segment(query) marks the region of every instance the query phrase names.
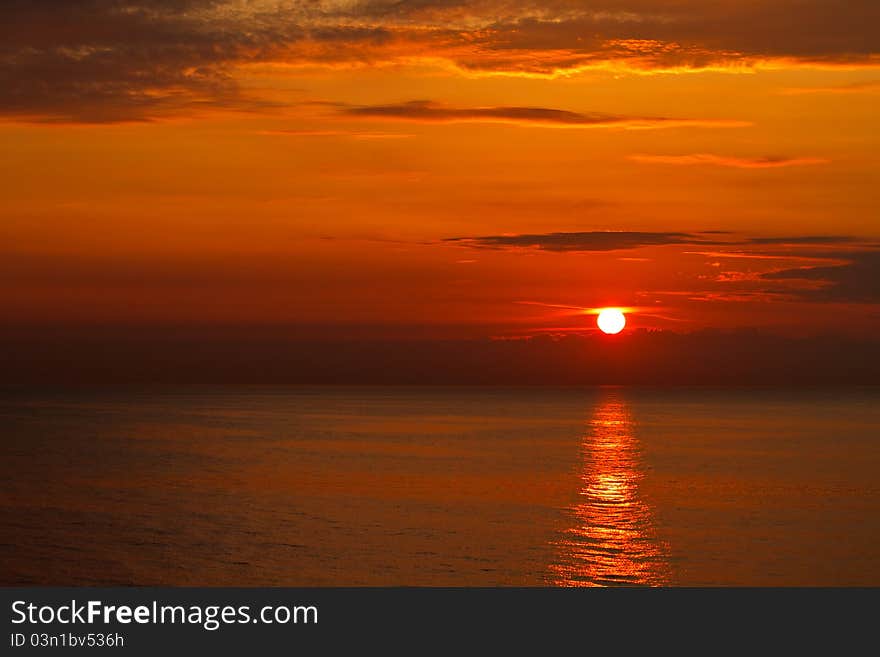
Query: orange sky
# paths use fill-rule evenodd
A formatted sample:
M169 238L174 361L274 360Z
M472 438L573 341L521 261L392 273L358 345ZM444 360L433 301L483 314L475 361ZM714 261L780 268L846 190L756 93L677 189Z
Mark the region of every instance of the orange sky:
M855 1L832 13L821 0L532 2L208 2L75 2L10 3L0 10L0 134L6 155L0 162L0 261L3 322L20 325L209 323L293 326L417 325L438 336L527 335L593 326L586 309L608 305L632 307L629 326L689 331L704 328L768 327L793 332L837 331L870 334L880 328L880 229L878 225L880 50L876 32L880 11L873 0Z

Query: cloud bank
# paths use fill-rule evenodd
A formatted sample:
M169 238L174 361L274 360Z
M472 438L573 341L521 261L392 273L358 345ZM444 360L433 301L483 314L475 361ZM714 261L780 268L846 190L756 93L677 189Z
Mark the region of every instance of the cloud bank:
M748 267L744 270L721 271L713 278L716 283L746 283L745 287L736 292L784 296L796 300L835 303L880 303L880 246L875 241L844 235L743 236L721 231L683 232L588 231L458 237L448 238L443 242L475 249L504 250L523 250L583 254L636 250L651 247L712 246L712 251L687 251L693 255L700 255L711 259L728 258L738 261L765 261L769 262L802 261L802 266L780 268L757 274ZM768 285L772 281L783 285Z
M474 74L557 75L593 68L651 72L656 71L777 66L880 67L876 26L880 23L880 4L872 0L853 0L843 5L825 0L724 0L717 2L678 0L599 0L588 3L571 0L527 1L503 0L422 0L402 3L395 0L63 0L7 0L0 5L0 115L24 120L98 122L148 119L205 108L254 109L260 102L242 91L235 79L238 66L259 63L313 66L354 66L427 61Z

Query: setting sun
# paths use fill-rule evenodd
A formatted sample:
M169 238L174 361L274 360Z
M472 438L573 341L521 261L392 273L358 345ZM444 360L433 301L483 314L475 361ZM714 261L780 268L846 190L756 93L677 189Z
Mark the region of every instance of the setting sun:
M614 308L607 308L600 311L597 320L597 324L600 330L606 334L617 334L622 331L626 324L626 318L621 310Z

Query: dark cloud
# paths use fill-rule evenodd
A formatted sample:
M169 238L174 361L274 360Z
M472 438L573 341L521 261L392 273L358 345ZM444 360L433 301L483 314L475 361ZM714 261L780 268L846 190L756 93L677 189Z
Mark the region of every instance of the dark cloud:
M768 0L703 2L680 0L600 0L588 3L571 0L526 1L370 0L362 2L255 0L6 0L0 4L0 115L31 120L101 121L145 119L196 106L253 107L235 83L235 66L249 62L280 62L314 64L368 64L424 57L441 58L463 69L547 74L597 65L647 70L754 64L769 60L855 66L880 66L877 26L880 22L880 5L874 0L853 0L844 4L818 0ZM602 122L601 117L569 117L563 113L542 117L555 124Z
M716 245L720 243L700 234L677 232L589 231L591 232L562 232L543 234L504 235L473 237L457 237L444 240L476 248L502 249L521 248L560 252L598 252L633 249L651 246L676 245Z
M225 66L243 44L240 36L221 34L198 19L199 11L209 11L219 3L209 0L128 2L73 0L67 2L11 0L0 8L0 109L6 115L45 120L98 122L124 120L140 120L202 100L221 105L238 101L238 91Z
M865 241L854 236L832 235L825 235L823 236L801 236L767 237L752 237L747 239L748 243L755 244L778 245L833 245L862 243Z
M444 242L477 249L508 250L527 249L562 253L594 253L664 246L712 246L715 250L692 252L711 258L726 258L775 262L793 260L804 262L802 266L761 273L750 271L723 271L713 280L724 284L729 291L731 283L741 287L735 291L769 294L806 301L825 302L880 303L880 246L871 241L852 236L832 235L775 236L771 237L739 236L722 231L680 232L590 231L586 232L560 232L541 234L516 234L447 238ZM770 286L770 281L785 285Z
M388 40L388 31L381 27L333 26L321 28L308 24L303 11L284 12L281 3L245 4L218 0L10 0L0 5L0 115L24 120L95 123L153 119L177 112L213 108L256 110L273 104L244 93L234 79L233 68L240 63L284 60L284 49L300 43L340 44L344 42L376 45Z
M798 297L813 301L834 302L880 303L880 251L873 250L839 255L850 260L847 264L827 266L801 267L763 274L763 279L783 281L798 281L814 283L818 286L800 289L794 292Z
M491 107L464 109L444 106L431 101L413 101L405 103L379 106L353 107L343 111L348 114L365 117L397 118L428 121L502 120L516 122L528 122L555 123L567 125L579 125L618 122L626 119L622 117L581 114L564 110L534 107Z
M871 242L858 237L841 235L817 235L761 237L737 236L734 232L718 230L707 230L695 232L588 231L584 232L558 232L539 234L506 234L502 235L453 237L443 240L477 248L529 248L553 251L607 251L666 245L705 245L732 247L736 249L731 254L740 255L744 246L798 246L831 247L850 244L859 248L877 248ZM832 253L819 251L797 253L806 257L833 260L850 258L850 253ZM760 252L768 256L793 256L793 251L782 251Z
M675 127L687 125L700 126L737 127L748 124L738 121L690 119L660 117L640 117L611 115L596 113L580 113L559 109L539 107L511 107L507 106L462 108L452 107L428 100L418 100L403 103L375 106L349 107L340 111L354 117L406 120L426 122L493 122L564 127L626 127L641 128Z
M532 2L497 0L414 2L384 2L380 0L357 3L347 11L350 16L371 17L375 20L425 27L449 26L455 30L453 43L459 48L449 56L460 67L481 70L503 69L545 73L609 62L640 69L695 68L730 64L754 64L767 59L787 59L813 63L876 64L878 49L876 26L880 20L880 7L872 0L856 0L843 6L823 0L770 0L701 2L697 0L598 0L586 3L575 0Z

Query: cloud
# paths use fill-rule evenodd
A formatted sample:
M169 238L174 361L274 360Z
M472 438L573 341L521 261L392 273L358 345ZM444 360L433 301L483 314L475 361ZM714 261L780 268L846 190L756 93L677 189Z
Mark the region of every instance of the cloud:
M859 237L840 235L764 236L741 236L727 231L707 230L695 232L590 231L584 232L557 232L538 234L508 234L485 236L451 237L442 241L474 248L503 249L531 249L562 252L592 252L634 249L653 246L684 245L727 247L734 250L728 252L714 251L689 253L717 257L768 259L809 258L835 258L834 253L813 250L799 254L792 249L805 246L830 248L851 245L855 248L875 248L872 244ZM782 252L777 248L769 251L744 252L744 247L763 247L767 246L782 247L793 247Z
M349 138L359 140L373 140L396 139L413 138L414 134L402 133L370 132L366 132L346 130L308 130L283 129L279 130L263 130L258 133L267 136L294 137L334 137Z
M842 85L834 86L812 87L792 87L783 89L780 93L784 95L830 94L848 94L871 93L880 92L880 80L871 80Z
M771 237L750 237L747 241L752 244L779 245L823 245L830 246L844 244L851 244L862 243L863 239L852 236L840 235L821 235L819 236L793 236Z
M460 237L448 238L444 241L474 248L497 249L531 249L558 252L601 252L634 249L651 246L680 245L714 245L720 243L701 234L678 232L591 231L587 232L561 232L542 234L499 235L475 237Z
M97 123L150 120L213 109L258 111L278 106L243 89L235 76L241 65L265 62L303 61L303 53L318 46L328 54L340 49L381 48L390 36L385 27L318 23L312 4L260 0L247 3L228 0L9 0L0 5L0 116L27 121ZM326 57L317 52L310 60L322 60Z
M681 118L620 116L595 113L579 113L560 109L537 107L511 107L507 106L462 108L453 107L430 101L419 100L396 104L342 108L340 112L353 117L392 120L404 120L428 123L443 122L473 122L572 128L606 128L645 129L688 126L715 127L741 127L751 125L747 122L731 120L692 119Z
M222 33L218 24L201 18L220 4L213 0L103 2L99 0L37 1L10 0L0 10L0 112L10 117L43 121L106 122L146 120L201 106L242 108L245 98L230 74L229 63L254 42L246 34Z
M628 158L639 163L658 164L664 164L681 166L704 165L712 165L726 167L748 169L762 169L821 164L828 163L827 159L811 157L766 157L752 158L706 154L662 155L636 154Z
M808 266L772 272L763 275L764 280L787 281L815 282L815 286L795 290L793 294L799 298L812 301L835 302L880 303L880 249L839 255L850 260L846 264L827 266Z
M280 64L286 66L370 66L387 63L426 62L469 73L554 76L594 68L645 72L776 66L879 67L880 58L876 27L880 20L880 5L874 0L852 0L844 6L823 0L768 0L701 2L674 0L543 0L421 0L403 3L396 0L251 0L6 0L0 4L0 115L18 120L98 122L146 120L207 109L259 109L263 106L237 83L239 68L253 64ZM565 116L546 116L546 121L562 125Z
M856 0L843 8L821 0L757 0L746 3L733 0L700 3L677 0L601 0L587 4L574 2L553 3L554 10L500 18L486 37L486 49L515 55L535 51L548 55L555 52L559 68L576 68L580 66L605 65L647 70L691 69L755 65L772 60L815 65L875 65L878 48L875 29L862 21L875 25L880 17L880 7L871 0ZM549 63L538 61L533 67L539 69Z
M688 232L590 231L586 232L560 232L541 234L515 234L448 238L443 242L475 249L500 250L533 250L560 253L594 253L633 250L651 247L711 246L712 250L698 251L683 249L680 253L708 258L710 267L721 267L716 259L731 259L724 262L743 262L742 267L726 265L727 269L709 276L700 276L696 282L704 288L692 290L688 294L708 294L707 298L728 300L745 296L832 303L880 303L880 245L869 239L840 235L746 236L714 231Z

